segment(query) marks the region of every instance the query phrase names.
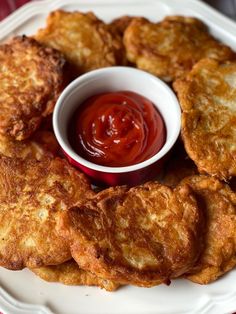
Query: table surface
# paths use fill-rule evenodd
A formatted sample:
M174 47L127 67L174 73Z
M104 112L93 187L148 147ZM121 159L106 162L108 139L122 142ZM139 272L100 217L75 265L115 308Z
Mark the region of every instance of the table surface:
M204 1L213 6L230 17L236 20L236 0L206 0ZM41 1L39 0L0 0L0 20L4 19L9 14L14 11L21 6L30 1Z

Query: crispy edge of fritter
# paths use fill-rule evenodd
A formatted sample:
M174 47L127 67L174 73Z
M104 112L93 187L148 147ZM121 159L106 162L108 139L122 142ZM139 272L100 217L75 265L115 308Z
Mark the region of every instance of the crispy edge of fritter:
M141 69L149 72L167 82L171 82L179 78L185 77L185 76L191 69L195 63L207 56L203 56L196 58L191 54L188 59L178 60L177 57L177 52L179 45L171 48L169 53L155 52L152 46L145 45L137 35L138 33L137 28L143 27L148 29L148 25L155 25L163 28L164 29L172 25L179 25L183 24L188 25L193 25L203 33L207 34L209 37L209 42L213 43L218 46L219 52L216 58L222 60L230 60L236 58L235 52L229 47L219 41L210 34L206 25L199 19L194 17L178 16L172 16L167 16L162 20L155 23L143 17L134 17L125 30L123 40L126 50L127 59ZM194 52L194 46L193 48L193 54Z
M31 159L20 159L0 157L0 178L1 182L5 187L6 208L2 207L1 213L1 221L0 225L1 239L5 243L1 243L0 262L0 266L13 270L19 270L25 267L33 268L48 265L56 265L71 259L71 255L68 242L56 231L56 224L60 210L64 210L72 205L80 202L82 197L84 198L91 197L94 193L91 189L88 179L81 173L77 171L64 160L60 158L48 159L47 158L42 161L38 161ZM37 214L37 209L41 209L46 210L50 212L49 218L39 226L32 216L28 219L30 215ZM34 208L34 202L38 202L38 195L42 197L42 193L50 193L46 197L50 199L48 204L47 199L43 201L39 208ZM39 247L28 247L24 244L27 239L32 237L38 243L43 244ZM26 196L26 200L33 210L28 216L22 204L23 196L23 192ZM20 205L25 215L19 213L14 215L13 211L19 210ZM4 229L5 224L12 222L7 228L11 227L13 230ZM65 177L72 182L72 186L68 187L68 183L65 179ZM52 204L49 202L52 195L56 201ZM61 182L53 176L60 176ZM26 185L18 185L26 181ZM17 182L17 169L19 170ZM43 181L45 181L45 184L42 188ZM7 221L11 216L12 220ZM25 191L21 191L24 186ZM42 189L38 190L41 185ZM27 224L24 220L27 219Z
M187 75L184 79L179 79L174 82L173 87L178 97L181 107L182 111L181 120L181 136L183 140L185 148L189 156L194 162L197 166L199 172L203 174L207 173L220 179L225 181L229 180L232 176L236 176L236 160L230 156L227 157L228 161L223 165L217 157L215 160L208 161L203 155L203 148L207 146L207 142L202 143L202 144L198 141L194 142L191 138L194 131L197 127L197 123L199 118L199 113L197 109L193 107L195 99L191 100L193 97L193 93L191 90L191 85L197 75L198 71L206 67L211 67L216 68L222 64L230 64L231 61L218 61L214 59L205 58L199 61ZM212 147L208 152L208 153L212 151ZM236 62L234 62L234 63L236 67Z
M31 136L31 135L39 126L43 117L45 117L52 113L55 104L60 94L69 81L68 74L68 65L63 56L59 51L42 45L32 38L31 38L24 35L15 37L6 43L0 46L0 49L5 55L7 62L11 62L12 54L18 53L18 55L25 54L25 51L31 51L35 54L32 57L32 62L36 65L41 76L43 75L44 81L44 88L42 90L44 94L40 106L43 106L37 108L40 112L36 112L36 109L35 105L30 104L25 100L24 106L27 106L30 113L25 111L19 110L16 106L16 112L14 116L10 117L8 123L1 132L4 135L12 137L18 140L23 140ZM49 91L49 82L53 82L53 88ZM45 72L45 68L47 68L48 72ZM19 117L18 115L17 109L19 112ZM41 65L44 64L44 67Z
M169 188L156 183L151 183L145 184L145 188L152 189L157 186L171 193L172 201L178 203L177 208L186 199L185 210L188 208L188 212L193 214L187 217L185 215L180 217L187 218L191 225L188 230L188 239L183 252L185 256L188 260L183 262L184 256L175 256L172 266L172 271L170 266L171 262L170 259L167 266L158 266L160 269L154 269L147 266L144 270L140 270L136 267L132 267L130 263L124 262L123 256L120 260L112 261L100 245L96 234L94 233L98 223L93 221L104 211L104 205L108 210L114 211L110 207L120 201L121 197L120 193L125 193L129 190L125 187L110 188L99 193L89 202L81 204L81 206L72 208L68 212L61 213L57 229L70 243L72 256L82 268L94 273L99 277L116 281L121 283L149 287L163 283L169 283L171 278L175 278L186 272L196 261L200 253L199 237L202 226L202 215L190 189L187 185L182 185L176 188L174 192ZM105 233L108 238L114 237L114 231L108 229L113 225L112 216L106 221L105 214L101 217L102 228L107 227ZM84 225L86 225L91 232L87 237L83 233L78 225L78 221ZM86 217L91 222L85 221L81 222L81 215ZM134 193L140 186L132 189ZM99 226L98 233L102 232ZM96 224L95 229L91 224ZM103 206L98 205L103 202ZM113 254L118 254L114 250ZM108 247L112 248L111 243ZM102 200L105 196L105 201ZM116 249L117 243L115 244Z
M124 15L114 19L108 24L110 29L112 33L118 33L122 38L123 36L125 31L133 19L133 18L137 18L136 17L128 15Z
M203 241L204 247L198 261L196 263L192 269L183 276L192 282L204 285L213 282L236 266L236 195L227 184L221 182L215 178L202 175L195 175L184 179L182 183L187 184L192 188L195 193L197 199L203 209L204 216L206 221ZM210 198L211 193L221 193L221 200L214 205L219 206L219 214L215 213L216 208L209 210L206 205L214 201ZM216 247L214 242L212 246L212 241L216 236L219 241L217 244L223 241L220 247ZM228 219L234 226L231 230L227 224L222 225L222 220L226 223ZM225 227L228 239L222 238L225 236L221 229ZM226 207L226 203L228 203L232 206L231 211ZM230 256L227 256L229 251L231 251ZM234 208L233 212L231 214L232 208ZM232 220L232 215L234 216L234 220ZM232 235L234 236L234 240L232 239Z
M124 48L122 40L118 33L112 31L108 24L106 24L100 19L91 11L86 13L78 11L70 12L62 10L57 10L52 12L48 15L46 23L46 27L38 30L38 31L34 36L35 39L46 46L56 48L54 43L50 36L54 31L57 27L58 20L60 20L61 16L74 16L75 19L80 19L82 16L87 18L91 28L93 27L94 29L92 33L96 31L99 36L100 40L103 40L104 55L100 58L104 61L102 62L106 61L106 66L125 65L126 61ZM91 68L85 68L84 65L74 62L70 56L65 49L59 49L57 46L57 49L61 51L71 66L72 70L74 66L74 72L73 76L77 76L99 67ZM90 47L83 47L80 49L90 49ZM91 32L88 32L88 36L92 36ZM81 33L84 28L81 27Z
M41 160L45 158L52 158L58 155L60 151L60 147L54 135L51 131L44 131L39 128L33 135L30 139L19 141L13 140L4 136L0 135L0 155L12 158L19 158L26 159L30 158L38 160Z
M102 279L90 272L82 270L74 260L70 260L62 264L52 266L48 266L37 268L31 268L30 270L42 279L49 282L57 282L61 283L65 285L84 286L97 286L108 291L113 291L117 290L120 285L119 284L109 280Z

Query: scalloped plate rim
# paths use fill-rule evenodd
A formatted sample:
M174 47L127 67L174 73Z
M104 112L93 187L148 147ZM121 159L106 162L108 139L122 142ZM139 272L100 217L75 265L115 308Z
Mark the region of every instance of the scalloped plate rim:
M1 31L0 36L0 41L12 33L16 28L22 26L20 25L28 20L32 13L36 15L43 12L47 12L61 7L65 5L73 4L72 5L78 4L78 9L83 5L104 5L111 5L116 3L116 0L79 0L77 3L76 0L43 0L38 2L33 2L26 4L17 10L1 22L0 23L0 27ZM13 314L12 312L7 312L13 309L15 310L14 314L27 314L27 313L34 314L52 314L53 312L44 305L36 304L35 305L19 301L12 296L0 286L0 311L5 311L4 314ZM172 3L168 2L170 7L181 5L195 6L198 13L208 14L211 20L215 21L215 23L223 23L223 26L226 32L233 37L236 32L236 23L231 20L206 4L201 2L200 0L171 0ZM226 302L229 303L235 300L235 306L234 310L236 310L236 288L235 291L220 296L206 293L203 295L205 302L191 311L188 310L176 311L175 314L198 314L196 313L207 314L213 308L218 305ZM167 0L123 0L119 0L119 4L126 6L130 4L143 5L145 2L166 4ZM229 313L232 309L228 308L225 313ZM22 312L21 310L30 311L32 312ZM157 312L160 314L167 312Z

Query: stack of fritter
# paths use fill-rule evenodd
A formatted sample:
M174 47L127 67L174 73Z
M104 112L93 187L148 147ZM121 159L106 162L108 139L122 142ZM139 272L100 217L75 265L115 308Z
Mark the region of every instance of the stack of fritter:
M90 13L55 11L49 15L46 28L38 31L34 38L17 37L0 47L0 265L9 269L16 270L28 267L44 280L60 282L69 285L97 285L111 292L124 284L149 287L163 283L169 284L171 279L184 277L196 283L205 284L215 280L236 265L236 206L235 179L230 182L232 190L227 182L236 175L236 64L234 52L209 34L206 26L196 18L175 16L166 18L158 23L153 23L144 18L124 16L106 24ZM98 193L93 191L87 178L60 156L60 150L51 127L51 116L56 101L63 89L74 77L98 67L129 64L150 72L168 82L172 82L179 99L182 110L182 135L165 166L161 182L150 182L133 188L123 187L108 188Z
M33 268L50 265L62 265L54 270L65 273L65 278L73 276L78 278L68 283L98 285L108 290L114 290L118 285L108 280L102 280L93 275L81 270L72 263L66 262L71 259L70 249L65 240L57 233L55 228L59 212L67 209L93 194L87 178L72 167L64 160L58 157L59 153L59 146L51 129L51 114L57 99L63 89L70 80L67 62L61 53L53 49L45 47L33 39L24 36L15 38L0 47L0 138L0 217L0 265L9 269L18 270L27 267ZM63 266L63 261L68 263Z

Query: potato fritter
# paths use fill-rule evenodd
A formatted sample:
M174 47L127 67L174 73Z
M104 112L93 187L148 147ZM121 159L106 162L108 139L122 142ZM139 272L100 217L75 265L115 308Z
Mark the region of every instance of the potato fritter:
M49 16L48 15L46 28L39 30L35 36L36 40L48 46L56 49L62 52L70 63L77 67L78 74L84 73L94 69L111 66L115 65L119 63L119 53L123 48L121 41L113 37L109 31L109 27L95 16L92 12L85 13L79 12L67 12L60 10L52 12Z
M193 69L184 80L179 80L174 83L174 88L178 95L183 113L182 114L182 136L187 153L197 166L199 171L203 172L216 176L220 179L226 180L233 176L236 176L236 108L235 104L236 94L236 87L235 83L236 77L236 62L221 62L211 59L204 59L195 65Z
M46 48L42 46L33 39L24 36L15 38L10 42L0 46L0 134L19 140L27 139L38 127L43 117L52 113L56 101L66 83L65 71L66 67L65 60L60 53L50 48Z
M27 139L22 141L18 141L10 139L0 134L0 155L2 155L13 158L23 158L21 159L33 158L39 160L49 157L57 156L60 149L60 147L53 133L49 131L44 131L38 130L40 131L36 131L31 139Z
M233 51L228 47L219 42L209 34L205 25L199 20L195 18L179 16L170 16L158 23L153 23L144 18L134 18L126 30L124 36L124 43L126 48L128 60L136 64L138 68L145 70L159 77L165 81L170 82L185 75L189 72L195 63L201 59L206 57L215 58L221 60L226 60L235 58Z
M112 33L118 33L122 38L123 36L125 31L133 19L134 17L126 15L124 16L122 16L113 20L109 23L109 27Z
M20 269L26 266L30 268L63 263L71 258L69 247L65 240L56 232L55 227L59 213L76 204L93 193L87 180L84 175L78 172L65 161L59 158L51 159L46 159L42 161L17 159L2 157L0 159L0 266L15 270Z
M236 194L231 190L227 184L222 183L213 177L203 176L192 176L182 181L193 189L199 202L203 207L206 218L206 226L204 243L205 247L196 265L190 270L186 276L187 279L200 284L207 284L215 280L233 268L236 264Z
M71 254L81 268L91 272L102 278L113 280L120 283L148 287L163 283L169 283L169 278L180 276L193 266L200 252L198 245L202 220L195 199L187 185L181 185L174 190L153 182L129 190L125 187L110 188L99 193L91 200L69 210L61 213L57 230L71 243Z
M161 183L170 187L175 187L186 177L196 174L198 174L197 168L194 163L188 156L183 146L182 142L178 141L175 146L173 150L172 154L170 158L166 164L164 170L163 175L161 178Z
M108 291L115 291L119 286L119 284L109 280L102 279L90 272L82 270L74 260L70 260L70 261L57 265L35 268L30 270L45 281L54 282L59 282L66 285L74 285L78 286L82 285L89 286L98 286Z

